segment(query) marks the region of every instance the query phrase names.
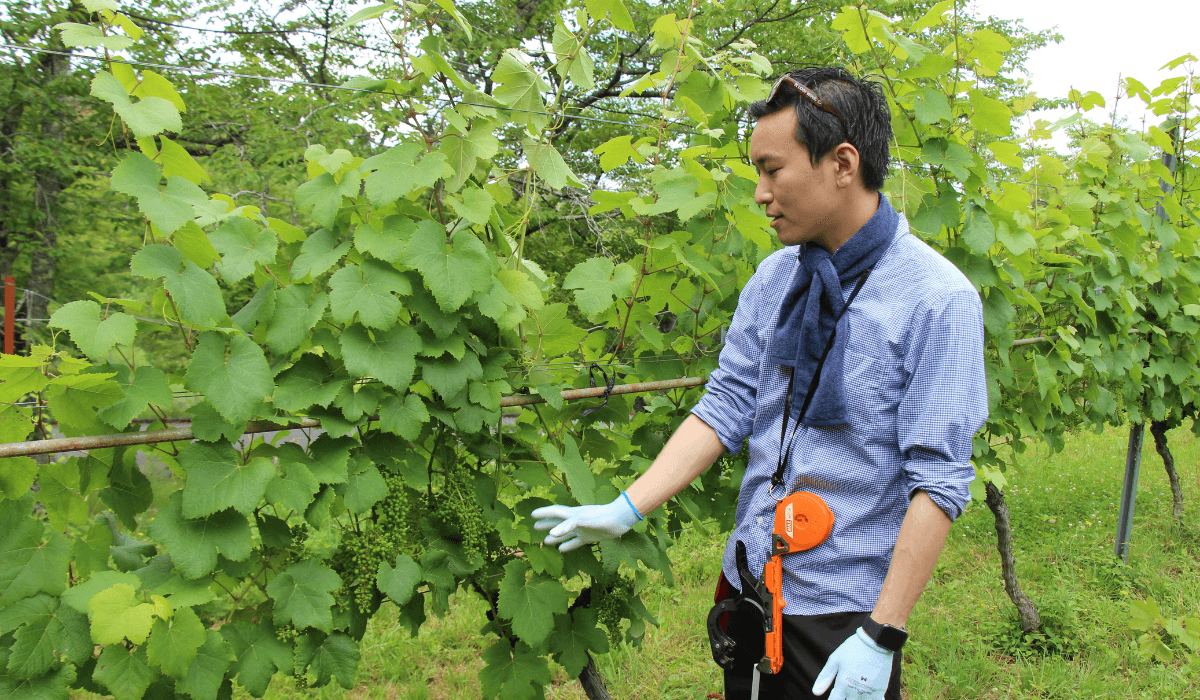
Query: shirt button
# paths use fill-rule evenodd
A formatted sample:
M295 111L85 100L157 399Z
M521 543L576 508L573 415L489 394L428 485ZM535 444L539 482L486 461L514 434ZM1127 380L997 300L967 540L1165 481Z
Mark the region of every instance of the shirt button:
M763 523L763 519L761 516L757 518L757 524L761 526Z

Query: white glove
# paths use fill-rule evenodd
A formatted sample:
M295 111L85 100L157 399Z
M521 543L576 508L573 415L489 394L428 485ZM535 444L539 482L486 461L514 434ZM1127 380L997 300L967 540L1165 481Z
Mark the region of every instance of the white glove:
M623 491L614 501L606 505L591 505L571 507L559 505L546 506L534 510L531 515L535 518L534 530L551 530L543 542L548 545L559 544L559 552L568 552L581 546L619 537L631 529L642 518Z
M815 681L812 691L814 695L821 696L837 680L828 700L883 700L890 680L893 653L877 645L861 627L833 652Z

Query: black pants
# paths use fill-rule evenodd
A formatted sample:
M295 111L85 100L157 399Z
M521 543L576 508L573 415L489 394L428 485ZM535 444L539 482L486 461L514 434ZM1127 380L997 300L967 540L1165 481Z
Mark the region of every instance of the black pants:
M811 616L783 615L783 667L778 675L761 674L759 700L810 700L816 698L811 691L814 682L832 652L854 633L869 612L853 612ZM729 615L726 633L738 643L734 652L735 670L724 672L725 700L750 700L753 667L764 656L765 640L761 619L756 612L743 607ZM902 652L893 654L892 671L885 700L900 700L900 683Z

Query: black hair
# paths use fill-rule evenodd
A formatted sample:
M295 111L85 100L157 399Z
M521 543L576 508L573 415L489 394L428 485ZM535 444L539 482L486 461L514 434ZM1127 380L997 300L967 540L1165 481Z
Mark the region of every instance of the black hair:
M849 142L859 151L863 183L868 190L877 191L881 190L889 169L889 142L892 138L891 117L883 89L877 82L857 79L841 66L805 68L791 72L791 76L816 92L821 99L837 110L842 119L819 106L785 82L771 101L761 100L749 105L749 117L754 121L788 107L792 108L798 119L796 138L809 152L814 167L841 142Z

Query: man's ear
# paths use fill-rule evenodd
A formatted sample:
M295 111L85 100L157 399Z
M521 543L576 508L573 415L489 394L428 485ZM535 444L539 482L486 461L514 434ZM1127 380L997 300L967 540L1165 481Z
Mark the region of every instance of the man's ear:
M843 142L834 148L832 154L833 160L836 165L835 181L839 188L849 187L857 178L861 181L859 177L861 164L860 154L855 146L848 142Z

